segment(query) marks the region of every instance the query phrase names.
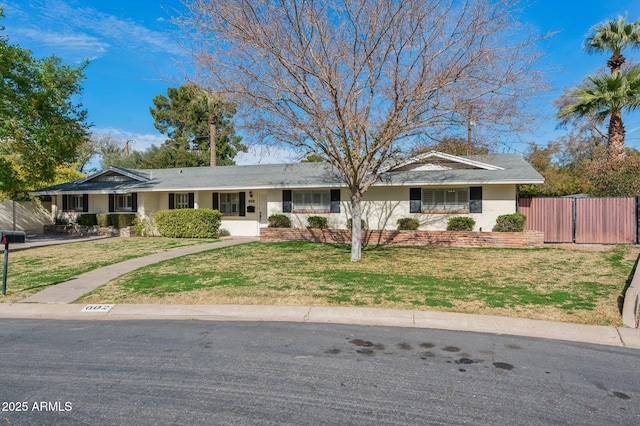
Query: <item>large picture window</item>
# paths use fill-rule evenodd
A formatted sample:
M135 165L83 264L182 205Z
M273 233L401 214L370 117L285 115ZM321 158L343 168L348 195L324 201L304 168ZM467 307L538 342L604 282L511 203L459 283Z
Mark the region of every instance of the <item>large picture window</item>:
M132 195L130 194L120 194L116 195L116 209L119 211L131 211L132 209L133 204L132 199Z
M62 197L62 211L69 212L88 212L89 202L89 198L88 194L84 194L80 195L76 194L63 194Z
M454 211L469 210L469 188L446 188L444 189L422 189L422 211Z
M68 210L73 211L83 211L84 209L84 196L82 195L69 195L68 200Z
M175 208L178 209L185 209L190 208L189 203L189 194L187 193L176 193L175 196Z
M330 212L331 203L330 190L303 190L301 191L293 191L293 211L323 211Z
M239 206L240 204L240 200L239 193L220 193L220 200L219 211L223 214L239 214L240 210Z

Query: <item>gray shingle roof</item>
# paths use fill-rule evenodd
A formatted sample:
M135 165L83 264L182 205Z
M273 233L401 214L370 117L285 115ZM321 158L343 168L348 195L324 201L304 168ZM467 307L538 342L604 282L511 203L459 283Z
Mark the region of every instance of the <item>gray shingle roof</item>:
M273 164L257 165L138 170L118 168L112 168L80 180L40 189L31 193L35 195L51 195L65 193L114 193L164 191L232 190L282 188L329 187L343 186L342 180L331 166L325 163L297 163L295 164ZM383 174L376 186L392 186L459 184L488 184L543 183L543 178L521 156L514 154L500 154L502 155L471 156L467 158L501 167L503 170L462 169L417 171L406 170L400 171L390 171ZM105 181L96 181L97 176L104 175L107 171L127 174L140 179L121 182Z

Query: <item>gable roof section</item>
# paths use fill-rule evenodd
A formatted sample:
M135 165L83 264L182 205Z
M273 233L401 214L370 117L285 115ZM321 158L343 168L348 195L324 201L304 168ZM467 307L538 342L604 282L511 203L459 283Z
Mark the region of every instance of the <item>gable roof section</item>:
M79 183L90 182L97 182L101 181L106 182L122 182L131 181L146 182L150 180L145 174L138 170L132 169L120 168L111 166L104 170L88 176L78 181Z
M455 161L456 164L461 164L465 166L459 168L449 167L431 168L410 167L412 163L406 164L401 168L395 168L391 171L383 174L380 179L387 185L412 185L421 186L454 185L505 184L530 184L543 183L544 179L535 169L518 154L495 154L493 155L481 155L458 157L456 159L464 159L464 162ZM429 156L431 157L449 159L445 156Z
M499 166L467 157L457 156L435 151L430 151L425 153L409 158L399 164L387 167L384 171L389 171L406 169L410 166L415 166L414 169L431 170L441 170L457 168L466 168L488 170L503 170L504 168ZM425 164L432 164L436 167L421 167ZM425 160L433 160L428 162Z
M140 170L119 168L110 168L79 180L32 191L31 195L45 195L91 193L96 194L142 192L240 191L245 190L344 187L343 181L334 168L326 163L297 163L293 164L273 164ZM514 154L458 157L432 152L387 169L373 186L420 186L542 183L544 179L521 156ZM434 169L415 167L426 159L445 161L445 166Z

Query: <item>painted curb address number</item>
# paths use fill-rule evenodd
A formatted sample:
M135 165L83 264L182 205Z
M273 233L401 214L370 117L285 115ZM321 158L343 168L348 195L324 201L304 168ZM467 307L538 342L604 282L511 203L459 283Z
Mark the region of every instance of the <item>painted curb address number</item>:
M83 308L81 312L88 312L92 313L97 312L108 312L116 305L110 304L91 304L93 305L88 305Z

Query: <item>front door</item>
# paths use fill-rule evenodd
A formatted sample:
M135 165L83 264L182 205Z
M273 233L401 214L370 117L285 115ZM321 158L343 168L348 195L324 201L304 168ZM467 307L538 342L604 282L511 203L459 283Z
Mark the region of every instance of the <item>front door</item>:
M267 195L265 194L260 194L259 197L259 226L262 227L267 227L268 225L268 212Z

